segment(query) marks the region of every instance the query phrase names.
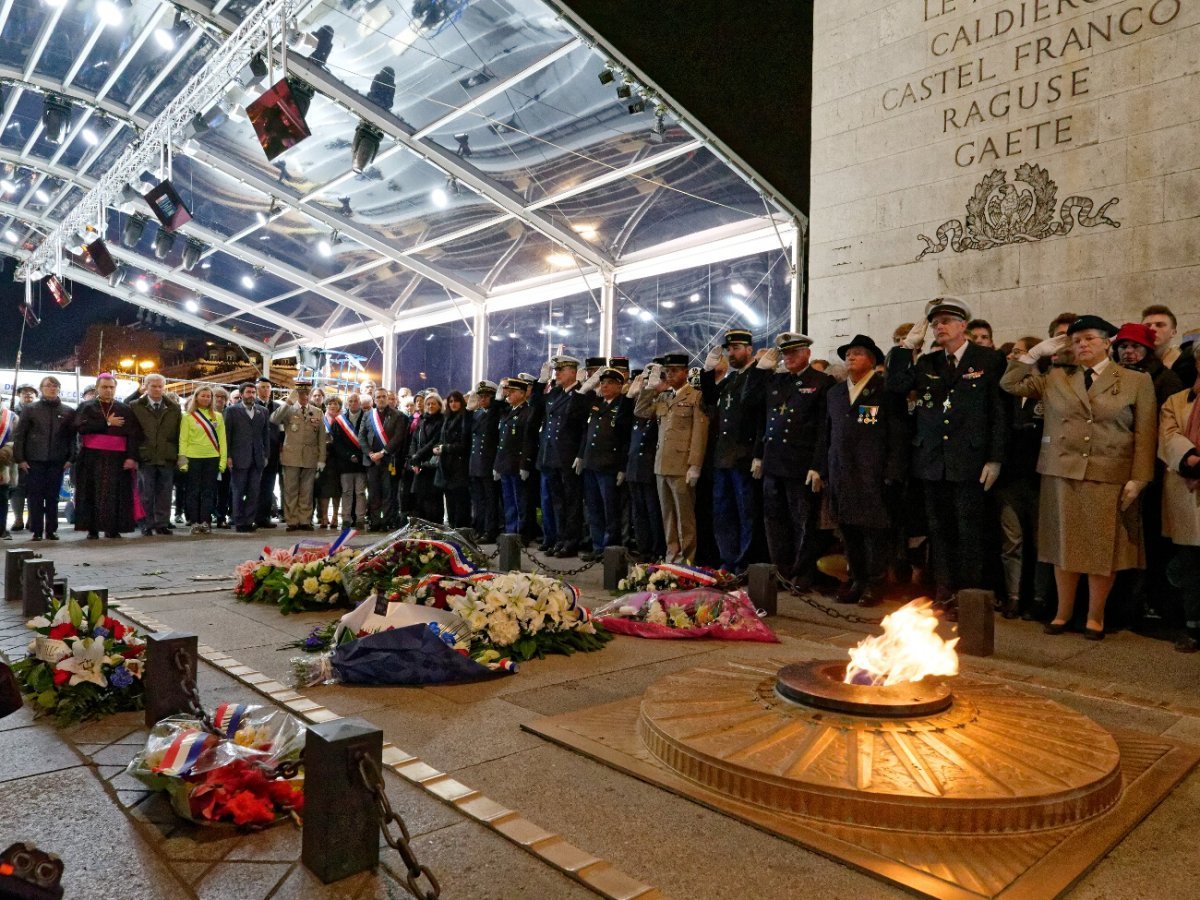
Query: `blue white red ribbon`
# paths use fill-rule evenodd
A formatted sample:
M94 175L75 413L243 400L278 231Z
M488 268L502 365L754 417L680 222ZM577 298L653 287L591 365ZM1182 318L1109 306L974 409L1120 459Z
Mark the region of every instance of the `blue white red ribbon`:
M371 422L376 435L381 445L381 449L386 449L388 443L381 416L377 407L373 407L371 411Z
M220 448L215 426L200 410L197 409L192 411L191 415L208 438L215 451L220 455Z
M179 776L189 774L205 749L216 740L214 736L199 730L189 730L181 733L172 741L159 765L154 768L153 772Z
M361 443L354 429L350 427L349 421L346 417L345 412L335 419L336 424L338 424L345 437L357 448L361 448Z
M357 530L353 528L345 528L334 542L329 545L327 556L331 557L342 548L343 545L357 535Z
M247 704L241 704L223 703L218 706L213 717L213 723L216 728L224 733L226 737L232 739L238 731L249 708Z

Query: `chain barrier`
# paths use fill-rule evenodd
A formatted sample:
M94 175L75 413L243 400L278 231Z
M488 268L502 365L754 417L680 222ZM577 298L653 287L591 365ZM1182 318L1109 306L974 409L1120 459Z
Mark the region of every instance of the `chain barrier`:
M37 573L38 586L40 591L43 610L49 610L54 597L53 590L53 582L54 576L52 567L44 566Z
M801 590L797 585L780 575L776 574L779 585L796 596L804 603L832 618L839 619L855 624L877 625L882 622L882 617L878 618L863 617L852 613L847 613L821 603L811 598L806 591Z
M411 837L403 818L394 811L387 796L380 769L374 759L360 751L357 755L357 769L364 785L372 795L379 818L379 825L382 836L389 846L399 852L406 868L406 886L412 895L423 900L436 900L440 895L440 884L430 869L418 861L411 847ZM389 826L395 826L399 831L398 836L392 833ZM430 887L424 888L421 883L423 875Z
M548 566L541 562L531 553L526 553L527 556L534 567L545 573L551 574L560 578L565 578L574 576L592 568L601 562L601 559L597 559L587 562L576 568L568 570L561 570Z

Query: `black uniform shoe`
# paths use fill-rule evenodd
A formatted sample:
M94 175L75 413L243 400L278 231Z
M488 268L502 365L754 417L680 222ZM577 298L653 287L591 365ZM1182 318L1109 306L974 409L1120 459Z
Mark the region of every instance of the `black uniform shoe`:
M170 536L174 534L174 529L169 526L156 528L156 532L160 535Z
M50 541L59 541L59 536L55 533L48 533L45 538Z

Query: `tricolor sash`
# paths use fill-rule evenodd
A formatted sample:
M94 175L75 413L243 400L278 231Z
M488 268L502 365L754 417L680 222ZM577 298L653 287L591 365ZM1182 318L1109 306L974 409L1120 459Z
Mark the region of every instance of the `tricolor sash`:
M325 429L328 434L332 434L332 431L330 421L330 417L326 413L322 418Z
M373 407L371 411L371 422L375 433L383 448L386 449L388 441L387 440L381 416L377 407Z
M199 730L189 730L179 734L171 743L158 766L154 767L154 772L169 775L186 775L193 769L204 750L215 740L214 736Z
M224 734L227 738L233 739L239 729L249 708L247 704L222 703L218 706L213 717L213 724L216 729Z
M191 414L193 418L207 437L218 455L220 454L220 447L215 426L200 410L194 409Z
M12 431L12 421L13 415L11 410L4 409L3 412L3 424L0 428L0 446L8 442Z
M361 448L361 443L353 428L351 428L348 420L343 413L335 419L345 437L357 448Z

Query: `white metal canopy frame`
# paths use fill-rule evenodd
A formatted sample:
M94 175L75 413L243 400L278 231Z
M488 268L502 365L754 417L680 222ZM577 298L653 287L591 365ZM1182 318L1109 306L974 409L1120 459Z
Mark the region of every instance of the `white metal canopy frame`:
M596 300L600 352L611 352L619 283L773 250L786 253L792 271L793 325L799 318L800 256L805 220L640 73L588 31L585 23L541 0L128 0L0 0L0 250L21 260L20 276L55 272L277 359L300 349L381 341L393 367L396 333L459 320L474 336L473 371L486 367L487 315L589 292ZM244 108L283 76L302 103L311 135L268 162ZM167 175L194 217L174 233L161 229L140 195ZM108 279L96 274L81 245L102 236L119 267Z

